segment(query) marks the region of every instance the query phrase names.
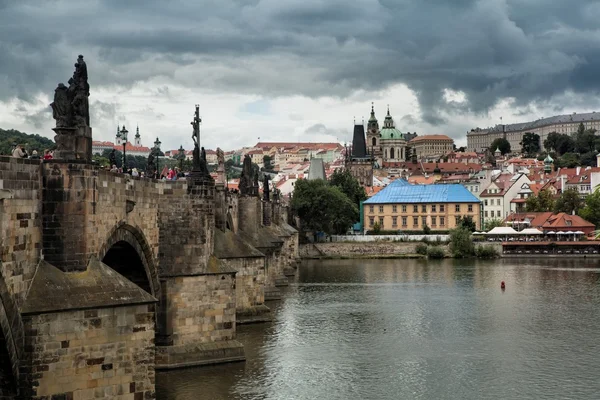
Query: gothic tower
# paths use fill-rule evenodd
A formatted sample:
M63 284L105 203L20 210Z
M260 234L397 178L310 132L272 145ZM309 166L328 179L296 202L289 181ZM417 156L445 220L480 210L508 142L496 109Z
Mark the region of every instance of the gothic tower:
M135 146L141 146L141 140L139 132L139 126L137 126L136 129L135 142Z
M378 120L375 116L373 103L370 117L368 122L367 129L367 142L366 144L368 153L373 156L375 161L377 165L382 166L382 153L381 136L379 128Z

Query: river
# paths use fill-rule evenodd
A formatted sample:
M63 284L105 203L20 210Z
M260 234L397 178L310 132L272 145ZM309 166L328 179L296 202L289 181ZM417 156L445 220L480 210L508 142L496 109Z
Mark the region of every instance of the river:
M284 291L283 301L268 303L276 317L274 323L239 326L237 338L246 346L247 362L156 373L158 400L237 399L310 400L333 399L600 399L600 260L508 260L489 261L462 260L343 260L307 261L300 265L298 275ZM500 281L506 281L506 291L500 289Z

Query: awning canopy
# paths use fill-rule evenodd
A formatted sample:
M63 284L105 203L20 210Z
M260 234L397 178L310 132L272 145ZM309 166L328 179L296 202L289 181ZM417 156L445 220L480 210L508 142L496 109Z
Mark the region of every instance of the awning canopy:
M580 234L578 235L585 234L584 232L580 231L575 231L574 234Z
M490 231L485 234L488 235L512 235L517 234L519 233L512 228L510 227L495 227Z
M553 235L557 233L553 231L548 231L550 232L546 232L546 234L551 235Z
M520 234L531 235L540 235L544 233L536 228L526 228L519 232Z

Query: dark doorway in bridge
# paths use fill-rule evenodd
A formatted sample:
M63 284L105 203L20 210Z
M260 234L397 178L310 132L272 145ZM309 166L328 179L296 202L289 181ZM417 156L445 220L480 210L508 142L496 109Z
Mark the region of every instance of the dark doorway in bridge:
M124 241L119 241L111 247L103 258L102 262L110 267L149 293L152 294L151 288L144 264L136 250L128 243Z

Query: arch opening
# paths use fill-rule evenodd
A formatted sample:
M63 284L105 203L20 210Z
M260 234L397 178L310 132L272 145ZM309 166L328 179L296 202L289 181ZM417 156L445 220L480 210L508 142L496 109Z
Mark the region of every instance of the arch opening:
M153 294L149 277L148 277L144 263L136 250L132 245L125 241L118 241L109 248L102 260L102 262L110 267L123 276L149 293Z
M377 145L377 141L375 137L373 137L372 140L372 146L376 146Z
M396 158L394 157L395 153L394 155L395 151L393 147L390 150L390 158L392 159Z

